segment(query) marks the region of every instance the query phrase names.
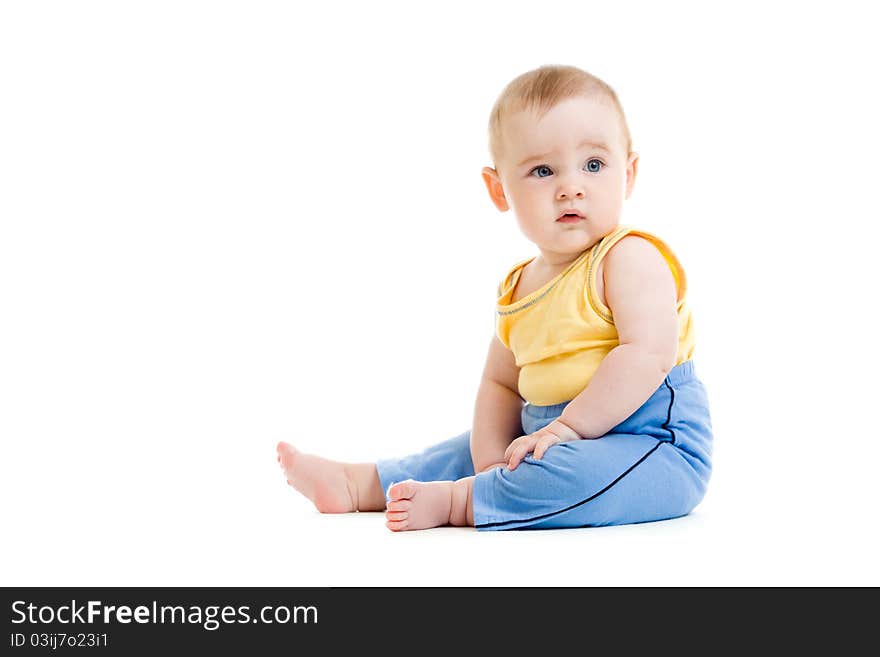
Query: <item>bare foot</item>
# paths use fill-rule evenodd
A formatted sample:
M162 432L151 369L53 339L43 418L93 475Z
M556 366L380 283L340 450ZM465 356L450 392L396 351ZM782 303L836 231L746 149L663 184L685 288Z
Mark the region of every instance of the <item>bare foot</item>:
M345 464L301 452L287 442L279 442L277 446L278 460L286 475L288 484L312 501L320 513L346 513L358 510L358 487L347 470Z
M420 530L450 524L453 511L454 493L456 481L421 482L409 479L389 486L386 516L386 525L391 531Z

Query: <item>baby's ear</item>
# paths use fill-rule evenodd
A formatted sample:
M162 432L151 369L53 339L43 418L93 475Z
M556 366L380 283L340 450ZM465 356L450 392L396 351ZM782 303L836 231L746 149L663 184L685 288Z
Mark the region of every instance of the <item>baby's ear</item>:
M639 157L638 153L631 152L628 157L627 161L626 182L625 197L626 199L630 198L638 171Z
M499 211L503 212L509 210L509 205L506 199L501 181L496 170L490 167L484 167L482 171L482 177L485 183L491 199Z

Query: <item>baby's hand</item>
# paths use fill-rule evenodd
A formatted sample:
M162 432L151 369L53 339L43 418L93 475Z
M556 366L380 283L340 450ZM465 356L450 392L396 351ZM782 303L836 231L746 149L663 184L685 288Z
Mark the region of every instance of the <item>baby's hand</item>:
M527 454L533 452L533 458L540 459L551 445L572 440L580 440L581 436L571 428L558 420L554 420L550 424L536 432L518 438L511 442L506 451L504 457L510 470L514 470Z

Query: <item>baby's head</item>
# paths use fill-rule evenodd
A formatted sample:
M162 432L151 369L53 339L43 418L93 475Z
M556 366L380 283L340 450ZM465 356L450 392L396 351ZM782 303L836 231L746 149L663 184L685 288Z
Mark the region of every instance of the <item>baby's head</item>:
M525 236L538 246L548 265L563 265L613 231L620 223L623 201L630 196L637 172L638 155L632 151L629 131L623 111L614 91L600 79L576 67L554 65L541 67L518 76L505 87L492 109L489 124L489 150L496 168L485 167L482 174L493 202L501 212L512 209ZM574 222L559 221L560 215L571 209L581 213L584 219Z

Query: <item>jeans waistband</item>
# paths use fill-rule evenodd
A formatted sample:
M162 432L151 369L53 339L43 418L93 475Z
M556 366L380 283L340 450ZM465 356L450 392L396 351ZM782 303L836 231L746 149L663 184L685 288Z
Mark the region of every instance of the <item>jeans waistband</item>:
M696 378L693 360L690 359L672 368L665 379L671 386L681 385ZM526 403L522 411L535 418L543 418L558 417L569 403L571 400L556 404L543 406Z

